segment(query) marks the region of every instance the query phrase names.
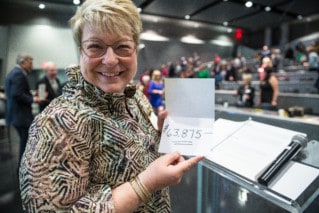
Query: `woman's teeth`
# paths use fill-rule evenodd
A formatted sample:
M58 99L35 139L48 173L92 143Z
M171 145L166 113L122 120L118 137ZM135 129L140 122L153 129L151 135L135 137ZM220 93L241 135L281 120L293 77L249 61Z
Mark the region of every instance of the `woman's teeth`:
M110 77L118 76L120 73L101 73L103 76Z

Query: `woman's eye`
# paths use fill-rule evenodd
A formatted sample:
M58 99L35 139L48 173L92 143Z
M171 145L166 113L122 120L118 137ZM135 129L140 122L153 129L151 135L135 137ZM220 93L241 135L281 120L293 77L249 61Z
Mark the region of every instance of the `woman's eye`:
M119 45L115 48L118 49L129 49L131 48L127 45L122 44L120 45Z
M103 48L101 45L97 44L90 44L89 46L88 44L88 49L99 49Z

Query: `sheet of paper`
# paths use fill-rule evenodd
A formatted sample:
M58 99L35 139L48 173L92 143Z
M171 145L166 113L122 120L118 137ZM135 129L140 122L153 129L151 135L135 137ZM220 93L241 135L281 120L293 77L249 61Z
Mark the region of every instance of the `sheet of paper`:
M205 118L209 118L214 119L215 103L215 89L214 91L215 86L214 79L208 79L186 78L166 78L164 82L165 86L165 105L168 110L171 117L182 117Z
M169 117L165 120L162 132L160 145L159 148L159 152L164 153L168 153L178 151L184 155L192 156L197 155L206 155L210 148L213 140L213 119L197 118L173 117Z
M214 119L214 108L215 104L214 95L215 94L214 89L214 79L200 79L192 78L194 79L180 78L165 78L165 105L170 115L166 118L162 132L160 145L159 148L159 152L164 153L168 153L178 151L183 155L193 156L196 155L205 155L213 142L212 135Z
M257 122L250 120L242 122L237 122L223 119L219 119L214 122L214 127L213 138L214 142L207 156L208 159L218 164L251 180L256 181L261 174L277 157L288 145L291 141L291 139L294 135L302 133Z
M292 161L281 171L281 172L274 180L270 182L269 188L281 194L294 200L296 200L308 186L310 184L318 177L319 173L319 169L300 163Z

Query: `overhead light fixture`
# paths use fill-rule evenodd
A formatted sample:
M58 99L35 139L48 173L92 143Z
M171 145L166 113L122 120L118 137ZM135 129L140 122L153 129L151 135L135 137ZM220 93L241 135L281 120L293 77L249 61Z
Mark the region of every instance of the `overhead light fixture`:
M42 10L45 9L45 4L41 3L41 5L40 3L38 7L40 7L38 8Z
M189 35L185 36L181 38L181 42L185 43L196 44L203 44L204 42L204 41L192 35Z
M265 10L266 12L270 12L271 11L271 7L267 6L266 5Z
M140 50L145 48L145 44L144 43L140 43L138 47L139 51Z
M79 5L80 4L80 0L73 0L73 4L75 5Z
M215 45L222 46L233 46L233 42L232 41L229 37L222 35L223 36L218 36L217 38L210 40L210 43Z
M142 32L140 36L140 37L142 40L157 41L167 41L170 39L168 38L160 35L154 31L150 30L144 32Z
M213 44L220 46L225 46L223 47L230 46L228 47L233 46L233 43L227 41L221 40L211 40L210 43Z
M190 15L186 15L185 18L187 20L191 19L190 18Z
M247 1L245 4L246 7L249 8L253 6L253 5L252 1Z
M228 26L228 22L226 21L224 22L223 23L224 26Z

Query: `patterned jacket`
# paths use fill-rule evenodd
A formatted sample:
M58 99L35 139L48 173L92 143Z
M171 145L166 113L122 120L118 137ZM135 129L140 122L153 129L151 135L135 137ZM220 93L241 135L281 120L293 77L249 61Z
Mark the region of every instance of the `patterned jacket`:
M160 155L157 153L160 137L158 131L153 127L149 119L152 109L147 99L140 91L136 91L136 87L128 86L123 94L107 94L84 80L78 67L72 67L67 70L69 81L63 90L62 96L54 99L46 109L35 118L30 129L28 143L20 167L19 173L21 194L24 209L28 212L114 212L111 189L131 180L141 172ZM140 206L136 212L170 212L169 194L168 188L152 193L152 199L148 204Z

